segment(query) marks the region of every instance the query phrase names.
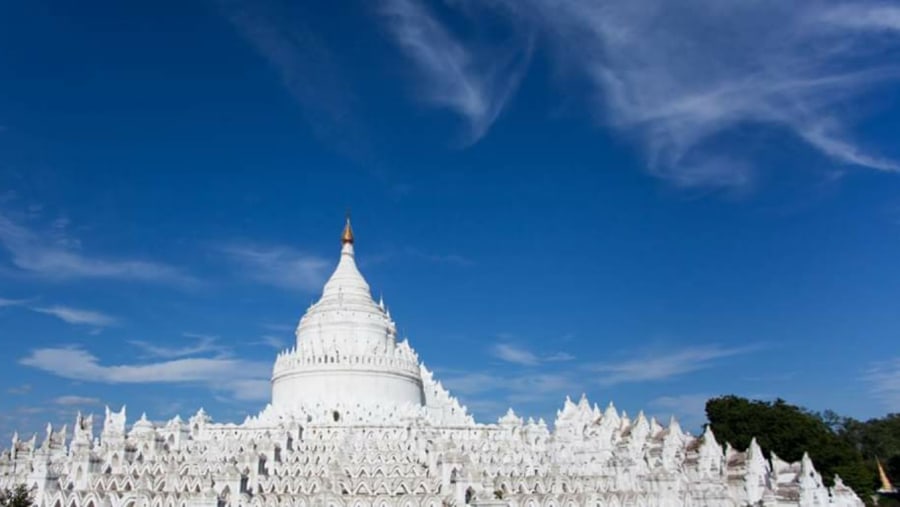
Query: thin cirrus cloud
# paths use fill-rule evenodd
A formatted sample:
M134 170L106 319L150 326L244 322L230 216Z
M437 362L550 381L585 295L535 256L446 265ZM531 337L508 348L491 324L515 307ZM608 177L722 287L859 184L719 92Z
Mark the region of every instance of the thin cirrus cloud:
M32 308L33 311L53 316L69 324L86 325L101 327L111 326L117 323L117 319L104 313L90 310L79 309L66 306L55 305L57 306L37 307Z
M759 351L762 347L757 345L738 347L725 347L717 345L707 345L703 346L693 346L666 353L645 354L616 362L586 364L587 369L599 375L594 381L602 386L607 386L626 383L657 381L671 378L713 367L718 360Z
M467 1L450 4L468 9L493 8L527 33L537 33L563 76L577 76L589 85L589 106L607 127L637 140L643 146L651 172L679 186L745 187L754 183L755 161L721 149L720 137L749 125L774 127L776 131L789 133L837 163L893 172L900 171L899 162L873 153L853 136L853 121L861 118L848 116L846 104L878 86L888 86L900 80L900 65L890 56L900 50L900 8L884 3L847 1L792 4L772 0L744 3L691 0L676 3L659 0L502 0L486 4ZM468 118L479 136L491 123L514 87L502 80L496 85L492 68L471 64L481 55L453 39L446 28L415 0L389 0L385 8L396 40L422 70L422 86L433 104L449 107ZM473 19L496 19L492 15ZM516 82L522 73L513 72Z
M558 352L544 356L539 355L524 347L510 343L497 343L490 348L491 355L503 361L522 366L535 366L542 363L568 361L575 359L575 357L565 352Z
M166 358L179 358L214 352L224 353L226 349L217 343L218 338L214 336L194 333L181 333L184 337L197 340L195 343L179 347L171 347L163 346L139 340L131 340L130 343L143 351L145 355L149 357Z
M565 395L583 390L582 379L568 372L553 372L518 374L489 374L477 371L445 370L443 381L454 395L459 395L468 404L485 406L489 404L494 408L505 409L512 405L540 402L562 402Z
M443 254L423 251L416 248L409 247L404 249L403 253L408 256L437 264L445 264L463 267L471 266L475 264L473 260L465 256L453 253Z
M508 408L513 408L518 412L529 415L550 417L550 413L530 413L531 410L544 410L548 406L561 405L567 395L576 395L588 390L586 379L569 371L514 374L491 374L475 371L449 370L442 372L443 382L454 395L458 396L463 404L474 411L478 417L495 418L505 413Z
M250 344L257 345L263 345L278 350L284 349L286 346L286 341L282 337L273 335L263 335L256 341Z
M26 299L16 299L0 298L0 308L7 307L20 306L26 304L30 301Z
M367 130L355 113L356 96L348 85L338 64L339 57L332 53L325 42L309 25L301 3L294 3L291 8L282 8L276 3L247 0L218 0L217 4L221 13L234 29L279 75L285 89L302 108L313 131L318 138L343 152L357 157L367 155L371 149L367 142Z
M11 395L22 396L29 394L32 390L32 386L29 384L22 384L22 385L10 387L6 389L6 392Z
M851 28L856 28L867 31L880 30L887 32L895 32L900 31L900 8L886 3L868 3L857 6L851 4L835 6L823 13L822 20L831 23Z
M424 101L438 107L449 109L464 119L468 125L467 143L476 142L486 134L518 87L530 61L532 50L532 38L529 33L521 36L521 47L494 48L486 46L466 45L439 22L420 0L383 0L378 11L396 44L415 65L422 82L419 91Z
M538 356L529 350L507 343L495 344L491 349L492 355L503 361L524 366L533 366L539 364L540 360Z
M328 271L332 267L332 262L321 257L304 253L288 247L269 245L234 244L223 247L222 250L233 263L241 267L241 273L246 277L256 282L281 288L314 292L320 290Z
M113 365L101 364L100 359L87 351L77 347L52 347L32 350L29 356L20 359L19 363L70 380L111 384L133 384L178 383L206 385L212 389L228 392L236 400L266 400L271 364L223 357L209 357L181 358L156 362Z
M500 415L508 406L543 407L560 402L566 395L573 396L620 384L656 382L687 375L702 370L717 367L725 359L761 350L763 346L758 344L739 347L728 347L716 344L690 346L666 351L642 352L616 362L597 363L577 362L565 368L551 368L549 364L556 361L573 361L578 358L566 353L540 355L520 346L503 341L488 349L490 355L511 364L526 367L542 365L547 369L538 373L529 370L502 374L460 370L445 370L444 383L467 404L483 409L486 415ZM691 402L689 409L680 410L675 413L692 424L702 423L701 395L680 399ZM659 397L650 404L650 408L672 409L680 398L674 397Z
M900 411L900 357L891 360L871 365L868 370L864 373L863 378L870 386L870 392L874 398L878 399L889 411L894 412Z
M705 407L707 402L712 396L705 394L679 394L677 395L669 395L657 397L649 402L648 407L656 412L660 419L664 419L668 416L675 416L681 420L682 425L692 430L699 430L706 419Z
M187 286L194 286L199 283L197 279L169 265L142 260L105 258L100 256L89 256L81 252L81 244L78 239L65 234L64 228L55 223L53 230L42 233L30 229L0 213L0 243L9 252L12 265L22 272L54 280L79 279L105 279L143 282Z
M65 395L53 399L53 404L64 406L92 406L99 405L101 401L97 398L74 395Z

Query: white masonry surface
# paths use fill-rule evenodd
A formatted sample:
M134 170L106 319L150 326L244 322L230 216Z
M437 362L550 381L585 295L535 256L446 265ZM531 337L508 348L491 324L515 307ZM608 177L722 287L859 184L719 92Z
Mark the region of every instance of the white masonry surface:
M697 438L683 431L673 418L666 427L640 413L633 420L610 405L602 411L583 397L576 404L567 398L551 429L543 420L523 420L511 410L495 424L478 424L423 364L407 340L397 341L396 325L382 302L376 303L355 262L353 240L348 221L339 262L319 301L309 308L296 329L296 346L277 355L272 376L272 401L259 413L240 424L214 423L202 409L186 421L177 416L164 424L153 424L144 415L128 428L124 407L116 413L107 408L100 436L95 438L92 415L78 415L69 440L66 426L57 430L48 425L44 440L13 438L11 449L0 454L0 489L24 484L32 490L37 507L200 507L511 506L534 507L603 506L667 507L682 506L863 506L859 498L837 478L833 487L827 488L807 455L797 464L765 458L755 440L745 453L719 444L709 429Z

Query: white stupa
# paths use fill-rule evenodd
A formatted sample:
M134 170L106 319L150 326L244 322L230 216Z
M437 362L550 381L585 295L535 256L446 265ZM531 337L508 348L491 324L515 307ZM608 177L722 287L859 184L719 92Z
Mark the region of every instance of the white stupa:
M372 411L379 412L380 408L421 407L425 405L422 378L418 358L407 342L397 343L396 327L383 305L373 302L369 287L356 266L352 230L348 219L342 238L341 256L337 267L325 286L321 299L307 310L296 330L296 347L280 355L276 361L273 377L272 407L283 413L305 412L314 417L321 413L321 408L330 408L332 418L346 416L362 420Z
M296 329L296 346L278 355L273 371L271 404L240 424L214 423L202 409L186 421L178 417L159 425L143 416L128 428L124 406L117 413L107 409L99 439L93 434L93 416L77 416L71 440L65 427L56 431L49 425L44 440L13 438L11 448L0 455L0 489L24 484L32 491L37 507L403 507L464 505L542 507L607 506L669 507L680 506L863 506L858 497L837 478L833 487L827 489L807 455L797 464L765 459L755 440L745 453L719 444L709 429L698 438L683 432L674 418L666 428L641 413L633 420L610 405L603 411L583 397L576 404L567 398L551 430L542 420L523 420L511 410L495 424L477 424L462 405L435 380L406 341L397 342L396 327L383 303L376 303L355 263L353 234L348 221L343 234L341 257L318 302L309 308Z

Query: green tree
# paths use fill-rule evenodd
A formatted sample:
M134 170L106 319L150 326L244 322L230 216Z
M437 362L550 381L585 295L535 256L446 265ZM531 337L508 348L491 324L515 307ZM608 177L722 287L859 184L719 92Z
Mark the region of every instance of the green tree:
M874 490L882 486L877 475L876 460L880 460L887 474L895 486L900 482L900 414L890 414L882 418L871 419L863 422L847 418L838 430L839 435L861 453L874 478L873 483ZM900 500L888 498L881 498L878 506L900 506Z
M30 493L25 485L20 485L11 490L0 491L0 507L31 507L33 504L33 500Z
M706 412L713 431L721 442L729 442L738 450L745 450L754 436L767 457L773 452L786 461L797 461L807 451L827 485L832 485L835 473L863 499L869 498L874 491L873 469L866 463L861 451L839 433L849 422L830 412L823 415L815 414L779 399L772 402L757 401L734 396L726 396L709 400L706 405Z

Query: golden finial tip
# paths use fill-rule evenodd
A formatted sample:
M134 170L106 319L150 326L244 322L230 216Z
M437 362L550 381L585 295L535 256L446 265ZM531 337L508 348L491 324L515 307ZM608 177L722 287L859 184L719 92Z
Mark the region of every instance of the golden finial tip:
M342 236L342 244L352 244L354 241L353 233L351 225L349 215L346 220L346 224L343 231Z

